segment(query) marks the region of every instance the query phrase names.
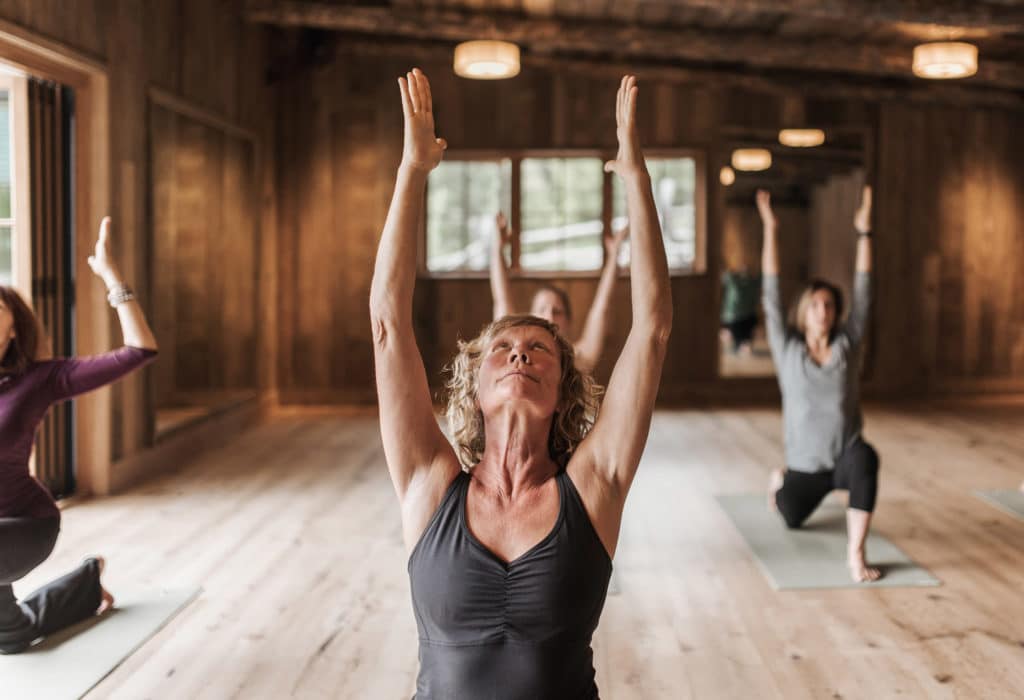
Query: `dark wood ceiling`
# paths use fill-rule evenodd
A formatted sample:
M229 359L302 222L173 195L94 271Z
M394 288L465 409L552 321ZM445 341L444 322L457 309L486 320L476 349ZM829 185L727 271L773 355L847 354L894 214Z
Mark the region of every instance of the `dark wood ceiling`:
M626 64L633 62L670 67L723 69L761 74L811 72L860 80L922 82L911 75L912 46L925 40L967 40L979 46L979 74L957 82L956 90L966 87L1009 91L1024 97L1024 0L786 0L463 0L247 0L246 15L251 21L280 26L328 29L381 42L412 39L435 46L475 38L500 38L518 43L524 49L524 62L560 59Z

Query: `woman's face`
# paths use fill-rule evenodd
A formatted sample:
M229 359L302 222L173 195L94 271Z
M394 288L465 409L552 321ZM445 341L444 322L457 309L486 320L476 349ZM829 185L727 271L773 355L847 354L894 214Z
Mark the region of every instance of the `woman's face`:
M484 348L482 361L478 372L477 397L480 408L485 416L492 415L511 405L518 409L527 411L536 417L547 418L554 414L558 405L561 376L561 351L555 338L546 329L536 326L519 326L506 329L496 334Z
M546 320L558 326L562 334L569 332L569 321L568 312L558 294L548 289L542 289L534 295L531 305L530 314Z
M828 289L819 289L812 294L810 303L807 307L804 322L807 334L816 337L828 336L836 320L836 307L834 295Z

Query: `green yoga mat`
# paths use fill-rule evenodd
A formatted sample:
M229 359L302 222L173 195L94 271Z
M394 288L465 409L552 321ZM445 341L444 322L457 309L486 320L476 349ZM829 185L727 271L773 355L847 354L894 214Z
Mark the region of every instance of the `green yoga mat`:
M851 579L846 564L847 539L844 506L830 503L823 504L799 530L787 530L780 516L769 510L765 493L751 494L722 494L715 497L748 544L769 581L776 590L839 588L939 586L940 581L914 562L883 536L871 532L867 544L868 562L882 570L883 578L871 583L856 583Z
M975 495L985 501L1005 512L1020 519L1024 520L1024 494L1019 490L989 490L987 491L976 491Z
M85 695L199 595L201 589L194 587L187 589L160 591L114 592L117 600L115 609L99 617L88 620L43 640L21 654L0 657L0 696L5 700L75 700Z

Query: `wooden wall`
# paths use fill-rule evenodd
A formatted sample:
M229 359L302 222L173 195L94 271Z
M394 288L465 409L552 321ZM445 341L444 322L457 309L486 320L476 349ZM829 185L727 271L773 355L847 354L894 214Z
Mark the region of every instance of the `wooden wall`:
M153 368L153 398L157 408L215 403L224 392L259 389L257 361L257 281L259 249L254 206L256 202L253 142L241 135L230 133L155 103L150 105L150 174L153 244L152 292L158 302L152 310L152 324L162 346L161 361Z
M867 175L877 186L878 302L873 325L880 338L873 345L866 378L868 395L893 396L937 390L952 380L961 391L1002 389L1024 379L1024 322L1021 295L1024 238L1013 234L1024 227L1023 134L1012 129L1022 115L996 108L950 107L830 98L797 98L808 123L866 126L876 137L876 171ZM280 102L279 170L280 386L284 403L373 401L371 342L366 309L373 258L401 150L401 115L395 79L410 66L388 54L352 56L342 50L324 66L293 76ZM648 82L641 85L639 116L644 146L704 148L708 155L708 271L702 275L674 278L675 323L660 397L667 402L776 397L773 380L720 379L717 375L717 329L721 232L726 221L724 190L713 176L728 156L724 127L779 127L784 108L792 109L794 97L711 84ZM438 132L455 148L579 148L615 146L612 102L617 81L573 68L560 72L529 66L515 80L503 82L468 81L454 77L448 60L419 60L432 79ZM415 315L418 338L432 384L440 385L440 370L453 353L456 337L473 334L489 319L491 300L487 280L421 280L417 286ZM597 373L604 380L629 328L628 283L623 279L616 290L609 350ZM593 279L563 280L577 309L586 309L596 285ZM515 281L515 296L523 306L538 281Z
M253 216L266 221L273 221L275 202L270 161L273 130L272 88L264 84L268 31L242 21L243 0L74 0L3 0L0 4L0 19L105 65L109 82L109 109L111 125L109 140L111 207L117 256L150 313L156 303L151 285L152 246L147 183L149 138L147 90L151 87L159 88L192 106L253 130L257 135L255 173L262 197ZM111 427L114 459L135 453L151 441L153 405L146 376L134 375L114 388ZM260 290L264 308L275 295L273 276L268 276ZM272 392L274 374L269 366L260 366L261 386ZM116 344L121 337L111 313L111 336ZM102 351L106 347L79 347L78 352ZM192 312L201 316L208 307L196 304ZM263 343L269 343L273 336L263 329ZM80 280L83 291L94 280ZM261 320L273 322L272 311ZM260 359L267 354L252 350Z
M880 125L877 239L878 243L879 295L885 302L885 311L877 316L878 336L900 338L898 346L878 352L878 373L889 381L893 390L986 391L1005 389L1024 390L1024 137L1022 113L996 109L976 110L891 104L883 111Z
M811 224L810 212L805 204L773 202L773 209L778 220L779 240L780 277L784 282L783 294L791 294L806 280L811 268L810 253L815 232ZM753 201L744 204L730 202L723 208L719 235L720 271L746 268L750 273L760 274L761 265L762 223Z
M808 274L813 277L823 278L840 287L844 294L848 306L852 291L853 271L855 267L857 240L852 224L854 215L859 205L864 181L863 171L858 171L844 175L834 175L826 182L813 188L810 210L810 225L812 232L809 241L809 259Z

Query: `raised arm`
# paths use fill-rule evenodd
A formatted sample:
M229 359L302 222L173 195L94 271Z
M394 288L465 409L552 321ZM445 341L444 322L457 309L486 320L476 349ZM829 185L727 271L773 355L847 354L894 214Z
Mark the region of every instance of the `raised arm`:
M864 186L861 203L854 217L854 227L858 235L858 243L855 267L856 273L870 273L872 268L871 220L872 200L872 190L870 186Z
M429 518L423 514L459 469L457 457L437 425L423 363L414 336L412 320L413 291L416 273L417 234L422 215L427 175L442 159L446 143L435 137L430 90L426 76L416 69L399 80L404 116L404 147L395 187L378 250L370 294L370 316L373 334L377 390L384 452L394 487L402 506L403 526L408 546L417 539Z
M605 254L604 264L595 296L589 311L580 337L575 346L577 367L583 371L592 372L599 360L602 353L607 334L609 311L618 271L617 261L620 248L629 233L628 225L611 234L605 233L603 239Z
M88 258L88 263L93 272L102 279L107 287L110 303L115 305L121 326L124 344L136 348L156 351L157 342L140 305L125 281L110 253L110 234L111 218L105 216L101 223L98 238L93 255Z
M631 240L631 263L632 326L623 350L615 365L597 422L570 462L569 469L583 481L597 476L599 497L587 504L596 511L595 524L610 553L614 552L622 509L646 442L672 323L673 309L666 256L649 175L641 151L636 123L637 86L635 77L627 76L622 80L617 97L616 118L619 147L616 159L605 164L605 169L618 175L625 183Z
M858 236L855 270L851 308L845 326L845 331L852 346L857 347L862 340L867 324L871 298L871 282L872 260L871 223L872 191L870 186L864 186L861 203L854 217L854 228Z
M773 357L777 365L780 361L786 338L786 331L781 299L779 276L779 265L777 241L777 220L771 207L770 196L766 190L758 190L756 194L756 202L763 229L762 268L762 300L765 317L766 332Z
M134 293L126 283L111 253L110 217L103 217L93 255L87 261L92 271L103 280L108 289L108 301L116 308L122 331L124 347L99 355L52 360L48 379L53 401L65 400L96 389L113 382L150 361L157 353L157 342Z
M505 213L499 212L495 218L495 232L491 255L490 272L490 282L493 304L493 319L496 320L512 313L511 296L508 269L505 262L504 253L506 246L511 240L511 235Z

